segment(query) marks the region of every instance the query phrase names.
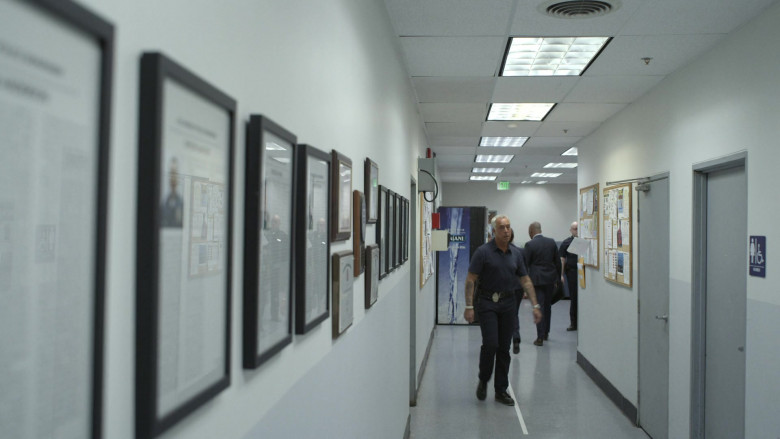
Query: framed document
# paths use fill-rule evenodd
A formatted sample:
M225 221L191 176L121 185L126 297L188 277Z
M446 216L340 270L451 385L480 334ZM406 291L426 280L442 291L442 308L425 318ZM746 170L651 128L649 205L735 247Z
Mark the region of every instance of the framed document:
M333 313L332 326L333 338L337 338L341 334L352 324L353 318L353 269L354 258L352 253L348 251L333 253L332 270L332 280L333 284L332 289L334 293L333 304Z
M136 433L140 439L157 436L230 385L230 372L232 191L235 101L182 66L161 53L144 53L141 59L139 115L139 133L136 307Z
M295 316L295 334L304 334L328 318L330 311L329 303L330 243L328 238L330 217L331 175L331 155L308 145L303 144L296 147L297 178L295 202L296 217L295 222Z
M352 164L351 159L334 150L332 152L332 203L331 208L332 212L331 237L331 242L347 240L351 237L352 217L352 209L351 205L352 199Z
M378 193L379 189L378 176L378 165L367 157L365 161L364 180L364 186L367 214L367 223L372 224L376 223L378 218L379 210Z
M409 200L403 197L402 198L402 242L401 246L402 250L402 255L401 262L404 263L408 260L408 252L409 230Z
M394 248L393 255L393 268L399 267L401 262L401 246L402 240L401 213L402 207L400 194L395 193L393 199L394 207L393 209L395 217L394 222L394 237L393 244Z
M387 190L387 224L385 240L387 245L387 250L386 254L387 262L386 267L388 273L395 269L395 250L396 252L395 243L396 238L395 234L396 232L395 223L396 219L395 208L395 193L391 190Z
M380 254L378 245L374 244L366 246L365 253L366 260L365 279L365 308L368 309L375 303L378 297L379 266Z
M388 246L386 241L387 216L387 198L388 193L386 188L380 185L378 192L378 203L379 211L376 229L376 242L379 246L379 279L383 279L387 274L387 250Z
M357 277L363 273L365 265L364 255L365 241L366 217L366 205L363 193L357 190L353 190L353 228L354 232L353 239L353 251L355 258L354 271L354 276Z
M103 357L107 198L114 42L114 26L71 1L11 1L0 1L0 180L3 190L0 199L0 309L0 361L2 395L0 429L1 437L60 437L100 438L102 429Z
M265 116L251 115L247 126L245 184L243 333L243 368L254 369L292 342L293 267L293 227L294 215L293 196L296 192L294 177L294 153L297 137Z

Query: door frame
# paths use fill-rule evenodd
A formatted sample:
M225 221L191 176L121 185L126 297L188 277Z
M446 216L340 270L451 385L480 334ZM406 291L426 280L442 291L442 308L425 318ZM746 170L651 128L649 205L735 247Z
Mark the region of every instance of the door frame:
M747 177L747 151L740 152L693 165L693 189L692 254L692 272L691 359L690 438L704 438L705 424L705 382L706 360L705 356L706 336L706 287L707 261L706 257L707 243L707 206L708 174L714 172L743 166Z

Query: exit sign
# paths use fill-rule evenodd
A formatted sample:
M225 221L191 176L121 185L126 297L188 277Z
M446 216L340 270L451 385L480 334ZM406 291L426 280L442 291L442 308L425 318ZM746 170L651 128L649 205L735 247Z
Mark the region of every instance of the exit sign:
M500 190L509 190L510 186L510 182L506 181L501 181L497 183L497 189Z

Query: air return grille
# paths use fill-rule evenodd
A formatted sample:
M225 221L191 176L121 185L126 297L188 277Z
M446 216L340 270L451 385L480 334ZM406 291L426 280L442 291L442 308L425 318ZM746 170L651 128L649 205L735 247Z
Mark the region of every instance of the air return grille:
M559 18L589 18L604 15L613 10L613 6L609 3L603 1L587 0L574 0L570 1L565 1L552 4L546 8L546 13L551 16Z

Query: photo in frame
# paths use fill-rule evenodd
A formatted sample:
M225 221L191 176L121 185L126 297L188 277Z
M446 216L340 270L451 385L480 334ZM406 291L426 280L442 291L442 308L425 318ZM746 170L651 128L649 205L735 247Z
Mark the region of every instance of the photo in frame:
M373 224L377 222L379 214L379 194L378 165L369 158L366 158L364 168L364 189L367 213L367 224Z
M163 54L145 52L141 58L139 116L139 126L136 330L136 430L138 439L158 436L230 385L231 274L233 145L236 101Z
M333 338L337 338L341 334L352 324L354 315L353 308L353 284L354 280L353 271L354 257L351 251L336 252L332 256L332 280L333 302L332 331Z
M380 253L378 244L367 245L365 252L366 257L365 282L365 308L368 309L375 303L378 297L379 267Z
M354 276L358 277L364 272L365 264L365 254L364 256L365 246L366 218L366 203L363 193L357 190L353 190L353 252L355 257L354 272Z
M332 217L331 222L331 242L348 240L351 236L352 220L352 163L351 159L337 151L332 150L332 196L331 213Z
M376 242L379 246L379 280L383 279L388 274L387 263L387 255L386 232L388 219L387 216L387 198L388 193L386 187L380 185L378 190L379 200L379 211L378 220L376 224Z
M295 233L295 334L304 334L312 329L328 318L330 314L330 299L328 278L330 271L330 247L329 234L331 217L330 213L331 203L331 155L310 145L301 144L296 147L297 176Z
M260 115L250 115L247 127L245 160L244 243L243 337L243 368L255 369L292 342L293 264L293 239L294 213L293 196L296 192L294 177L296 136L267 117Z
M116 30L110 22L71 1L0 1L0 173L3 189L0 206L0 321L3 328L0 346L1 391L0 404L0 437L70 437L95 439L102 437L103 420L106 251L113 70Z

